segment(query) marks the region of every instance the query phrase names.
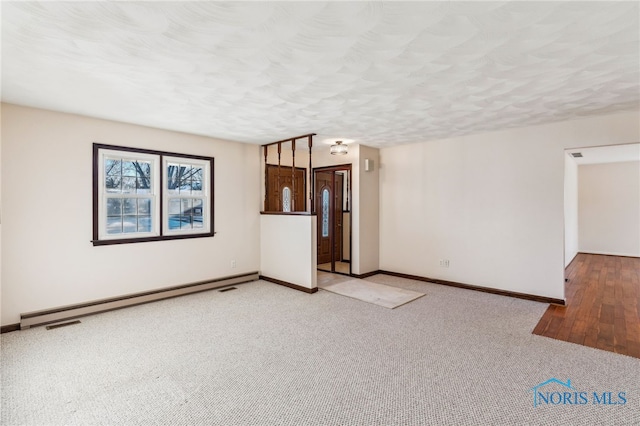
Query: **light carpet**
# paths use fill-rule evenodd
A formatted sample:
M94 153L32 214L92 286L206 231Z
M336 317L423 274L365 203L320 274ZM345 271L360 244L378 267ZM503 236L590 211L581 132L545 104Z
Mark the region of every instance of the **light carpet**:
M416 291L380 284L360 279L353 279L347 281L331 284L321 286L322 289L369 303L392 309L410 302L425 295Z
M380 275L366 280L428 294L396 310L385 309L326 291L308 294L262 281L244 284L229 292L210 291L82 318L82 324L47 331L44 327L0 335L1 425L483 425L549 425L640 424L640 363L638 359L530 334L546 308L546 304ZM531 387L555 377L582 391L625 391L629 402L623 406L579 405L533 406Z

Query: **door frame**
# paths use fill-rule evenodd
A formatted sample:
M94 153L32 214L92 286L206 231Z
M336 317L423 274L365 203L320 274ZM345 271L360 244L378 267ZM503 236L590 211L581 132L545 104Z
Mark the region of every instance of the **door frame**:
M335 187L335 172L340 171L345 171L348 173L347 182L347 193L346 197L348 209L346 211L341 208L343 214L349 212L349 273L345 274L335 270L335 229L333 215L330 215L330 239L331 261L331 273L335 273L350 276L352 272L352 220L353 216L352 191L352 163L330 166L312 168L312 175L311 190L313 194L314 204L311 212L317 214L317 210L320 200L316 200L315 194L316 176L316 172L333 172L333 178L332 180ZM318 215L316 234L317 237L321 224L320 215ZM332 196L329 200L333 200Z

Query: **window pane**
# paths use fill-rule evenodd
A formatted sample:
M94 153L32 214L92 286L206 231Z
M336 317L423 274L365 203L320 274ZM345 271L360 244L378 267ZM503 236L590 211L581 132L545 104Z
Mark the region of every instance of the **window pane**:
M178 165L177 174L176 186L180 193L190 193L191 171L191 166L182 164Z
M136 172L136 176L143 179L150 180L151 176L151 164L150 162L138 161L137 163Z
M181 211L180 206L181 208L181 204L180 199L174 198L169 200L168 211L169 215L179 215Z
M137 193L140 194L147 194L151 193L151 180L148 178L138 178L136 179L136 183Z
M122 233L122 217L120 216L110 216L108 217L107 218L107 234L118 234Z
M184 214L193 214L191 213L192 207L192 200L190 199L183 199L181 200L182 204L182 208L181 213Z
M105 176L120 176L121 174L121 160L119 159L112 159L106 158L105 161Z
M282 211L285 212L290 212L291 210L291 191L289 187L285 187L283 190L283 198L282 196L283 202L283 206Z
M168 163L166 173L166 188L169 193L174 193L178 187L178 173L179 165L172 163Z
M168 223L170 231L171 230L180 229L180 216L178 215L171 215L170 214Z
M203 215L203 199L193 199L193 215L195 215L199 216Z
M122 213L122 200L118 198L108 198L107 201L107 216L120 216Z
M191 229L192 227L191 216L182 216L180 217L181 223L181 229Z
M202 228L204 227L203 216L195 215L193 217L193 228Z
M149 216L138 216L138 231L141 232L151 232L151 217Z
M192 180L191 185L191 191L193 195L202 195L202 181L200 180Z
M192 176L192 180L198 181L202 181L203 179L203 169L200 167L193 166Z
M121 191L121 160L117 159L105 159L105 187L107 192L112 193Z
M124 233L128 233L137 232L137 216L131 215L129 216L123 216L123 231Z
M140 215L150 215L151 211L151 199L138 199L138 208L137 213Z
M136 199L132 199L128 198L127 199L123 199L123 214L126 215L135 215L137 212L137 206Z
M329 237L329 190L325 188L322 192L322 237Z
M117 193L121 192L121 179L120 175L115 175L113 176L105 176L105 187L107 192L112 193Z
M122 176L135 177L136 175L136 171L135 162L129 161L124 160L122 163Z
M136 189L136 178L134 177L123 177L122 180L122 192L125 193L135 193Z
M192 166L191 188L192 194L197 195L202 195L203 182L202 184L203 178L203 171L202 167Z

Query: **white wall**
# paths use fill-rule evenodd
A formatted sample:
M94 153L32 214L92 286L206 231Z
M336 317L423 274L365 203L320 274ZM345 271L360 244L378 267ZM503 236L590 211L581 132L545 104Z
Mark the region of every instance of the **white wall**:
M2 195L3 199L2 272L2 325L18 323L20 313L49 308L259 270L259 167L257 146L223 141L209 138L48 111L2 104ZM92 238L92 142L215 157L215 237L94 247L90 242ZM236 260L237 268L231 268L231 260Z
M640 256L640 161L614 163L583 165L578 166L579 188L579 246L581 252L589 253L632 256Z
M265 214L260 217L260 246L261 260L260 273L264 276L277 279L308 288L317 288L317 249L316 240L317 230L316 216L296 215L269 215Z
M565 157L564 196L564 204L565 208L564 212L565 228L565 255L564 259L565 267L574 259L578 252L578 166L570 155L566 152Z
M564 148L638 142L640 138L640 115L635 112L495 132L382 149L380 173L380 269L559 299L564 299ZM450 259L450 268L439 267L439 259Z

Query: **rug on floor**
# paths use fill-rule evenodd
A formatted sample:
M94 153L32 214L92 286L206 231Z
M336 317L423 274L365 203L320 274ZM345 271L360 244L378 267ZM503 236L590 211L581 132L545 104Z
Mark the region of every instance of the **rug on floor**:
M388 308L392 309L410 302L424 296L424 293L414 291L371 282L359 279L355 279L347 281L323 286L319 287L331 292Z

